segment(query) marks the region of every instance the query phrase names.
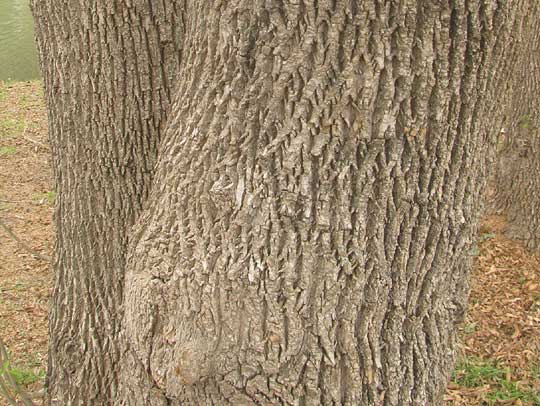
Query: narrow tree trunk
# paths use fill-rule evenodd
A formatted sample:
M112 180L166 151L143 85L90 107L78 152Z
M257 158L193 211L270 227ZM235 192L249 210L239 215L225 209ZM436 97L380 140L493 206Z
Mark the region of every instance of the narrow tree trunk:
M130 2L102 0L88 2L80 0L56 1L36 1L32 2L46 92L57 196L55 219L56 229L55 281L50 318L49 367L47 377L50 403L62 405L112 405L118 388L118 364L122 352L118 335L120 328L126 253L127 233L139 214L150 188L160 134L169 110L171 89L179 63L182 26L179 19L180 1L159 2L136 0Z
M455 326L464 314L472 242L477 222L493 127L499 123L489 90L503 66L494 58L505 43L512 45L506 29L520 2L474 1L426 2L369 1L269 2L211 2L194 0L187 5L184 55L169 123L161 144L154 184L146 209L138 220L128 256L125 292L124 335L132 349L123 364L122 403L128 405L438 405L454 360Z
M511 96L505 135L498 158L494 179L495 194L493 199L494 209L506 213L509 224L508 234L514 238L522 240L530 250L540 250L540 176L540 110L540 5L536 2L530 2L524 12L524 18L521 31L516 33L522 43L513 62Z

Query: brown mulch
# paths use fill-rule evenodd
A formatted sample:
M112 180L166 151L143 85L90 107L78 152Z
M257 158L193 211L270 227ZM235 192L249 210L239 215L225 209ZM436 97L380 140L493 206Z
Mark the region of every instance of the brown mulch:
M516 386L531 389L540 395L540 380L538 372L540 367L540 256L527 252L519 242L507 238L504 233L507 226L504 216L494 216L484 218L479 235L479 242L480 253L471 276L471 288L468 313L464 324L461 329L461 356L494 361L508 372L507 381L516 382ZM539 405L532 401L512 400L487 403L484 398L490 387L465 388L450 384L447 396L448 404L457 406L466 405L502 404L513 405Z
M0 83L0 338L7 344L11 357L11 364L22 370L42 375L45 367L47 339L47 315L50 281L49 263L45 260L53 248L52 228L51 169L47 136L47 127L40 82ZM38 256L32 254L11 236L9 231ZM0 406L6 404L0 398Z
M479 234L479 254L471 279L471 291L468 315L462 329L461 357L495 360L508 369L508 379L540 390L540 379L532 374L531 367L537 365L540 369L540 257L528 253L521 244L504 236L505 220L500 215L485 218ZM47 143L46 117L42 100L41 84L37 82L12 83L8 84L0 82L0 221L4 224L33 251L43 257L50 256L53 247L52 218L51 168ZM47 321L47 309L51 282L49 264L31 253L0 227L0 339L5 341L10 351L13 365L40 373L46 369ZM535 405L520 400L486 404L485 397L490 387L467 388L451 383L446 395L447 405L454 406L500 404L530 406ZM0 406L5 405L0 398Z
M482 242L481 253L472 280L472 288L468 322L476 324L475 332L463 338L463 350L469 355L493 358L515 369L524 369L532 363L540 361L540 256L535 256L527 252L521 244L505 237L504 230L506 226L504 218L500 216L491 216L484 221L482 229L486 234L493 234L495 238Z

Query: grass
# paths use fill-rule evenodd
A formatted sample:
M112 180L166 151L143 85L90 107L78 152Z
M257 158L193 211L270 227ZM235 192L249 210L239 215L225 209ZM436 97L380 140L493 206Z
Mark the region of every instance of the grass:
M24 290L26 287L26 285L25 284L20 282L16 282L14 285L14 289L18 291Z
M5 136L12 135L22 132L24 129L26 124L24 120L18 120L11 118L6 118L0 121L0 134Z
M477 328L477 323L468 323L470 324L466 324L463 328L463 332L466 334L471 334L475 332Z
M505 377L506 371L497 367L495 363L474 358L465 358L457 363L454 374L453 381L457 384L469 388L475 388L503 378Z
M3 156L12 155L16 152L16 148L11 146L3 146L5 147L0 147L0 156Z
M540 392L536 391L529 387L521 388L518 382L506 381L501 381L499 387L486 394L486 400L491 403L487 404L496 404L500 401L513 401L517 402L518 400L525 404L540 405Z
M477 244L475 244L469 249L468 253L470 256L477 257L479 256L480 252L479 248Z
M536 380L540 380L540 363L538 364L534 364L529 367L529 372L531 377Z
M47 192L36 194L33 196L34 200L41 202L39 203L43 203L47 202L49 204L53 204L55 200L56 196L56 192L52 191L47 191Z
M478 242L482 242L495 238L495 234L493 233L485 233L478 237Z
M457 385L468 388L476 388L487 387L489 388L484 397L484 401L483 405L495 405L502 401L515 402L513 404L523 404L536 406L540 406L540 390L533 388L529 383L512 380L512 370L501 365L495 361L471 357L462 359L458 362L452 377L452 382ZM540 366L534 364L531 368L531 375L535 374L540 374Z
M39 370L35 371L35 370L17 367L8 367L7 371L13 378L17 384L23 386L31 384L37 382L45 377L45 373L43 370Z
M25 94L20 97L19 96L18 104L22 107L27 109L30 108L34 108L39 107L42 103L42 94L40 95L37 91L35 95L34 94L30 95Z
M43 370L17 367L11 365L9 355L4 343L0 340L0 397L2 397L11 404L16 406L20 405L29 406L35 406L35 404L32 400L29 395L23 387L41 380L46 376ZM21 401L16 401L18 397Z

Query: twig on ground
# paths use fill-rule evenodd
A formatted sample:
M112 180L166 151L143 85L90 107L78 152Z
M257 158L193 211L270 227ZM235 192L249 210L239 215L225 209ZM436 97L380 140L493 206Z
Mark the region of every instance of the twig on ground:
M25 218L15 214L10 214L8 218L10 218L11 220L11 218L23 221L27 220Z
M52 259L48 256L43 255L34 250L19 238L18 238L12 230L0 219L0 227L2 227L9 236L14 240L24 249L32 255L42 260L50 263Z
M45 144L42 143L27 136L26 135L27 126L26 124L21 135L22 138L28 141L33 143L38 146L47 150L49 150L49 147Z

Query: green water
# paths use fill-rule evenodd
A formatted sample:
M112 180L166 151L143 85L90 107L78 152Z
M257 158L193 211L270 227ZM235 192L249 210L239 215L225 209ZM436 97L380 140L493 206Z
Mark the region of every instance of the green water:
M36 47L34 41L33 21L29 7L29 0L0 0L0 80L27 80L34 79L39 77L38 63Z

